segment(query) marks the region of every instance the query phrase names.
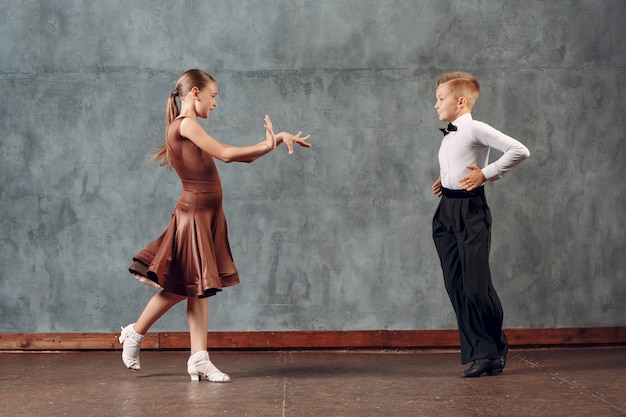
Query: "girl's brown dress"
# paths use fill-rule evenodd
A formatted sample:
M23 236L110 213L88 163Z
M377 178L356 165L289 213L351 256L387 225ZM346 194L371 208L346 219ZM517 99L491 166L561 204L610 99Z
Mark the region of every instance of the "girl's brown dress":
M185 296L209 297L215 294L224 287L239 284L239 278L232 256L227 235L227 226L222 207L222 191L220 179L213 158L180 134L180 125L183 118L178 118L170 125L167 138L171 162L182 182L183 190L172 216L169 226L159 238L151 242L141 251L133 257L133 262L129 269L130 273L142 282Z

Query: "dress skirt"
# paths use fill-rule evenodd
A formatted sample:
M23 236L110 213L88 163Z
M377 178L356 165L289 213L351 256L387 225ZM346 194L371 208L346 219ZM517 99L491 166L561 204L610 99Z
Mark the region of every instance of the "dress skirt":
M238 273L233 260L227 234L227 226L222 207L222 193L220 181L211 182L183 181L183 190L168 227L159 238L151 242L135 256L129 270L134 277L147 284L164 289L183 296L207 297L214 295L225 287L240 283Z

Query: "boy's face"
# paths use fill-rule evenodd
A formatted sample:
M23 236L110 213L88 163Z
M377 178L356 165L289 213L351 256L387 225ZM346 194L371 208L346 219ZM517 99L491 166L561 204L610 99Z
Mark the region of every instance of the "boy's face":
M448 87L446 82L438 86L436 90L436 102L434 106L439 116L439 120L448 122L452 122L458 118L462 113L462 106L459 105L459 99L455 98Z

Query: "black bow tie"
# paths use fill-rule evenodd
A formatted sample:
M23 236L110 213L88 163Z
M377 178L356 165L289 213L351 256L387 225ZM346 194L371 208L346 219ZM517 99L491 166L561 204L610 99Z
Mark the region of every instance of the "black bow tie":
M449 133L453 131L457 131L457 126L456 126L451 123L449 123L446 129L443 128L439 129L443 134L445 136Z

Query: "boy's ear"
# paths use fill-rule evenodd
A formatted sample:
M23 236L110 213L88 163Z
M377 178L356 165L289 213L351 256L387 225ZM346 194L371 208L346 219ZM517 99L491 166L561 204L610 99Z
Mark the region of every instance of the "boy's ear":
M467 101L466 97L462 96L458 98L458 102L457 103L458 107L465 107L467 105Z

